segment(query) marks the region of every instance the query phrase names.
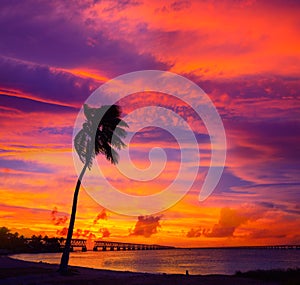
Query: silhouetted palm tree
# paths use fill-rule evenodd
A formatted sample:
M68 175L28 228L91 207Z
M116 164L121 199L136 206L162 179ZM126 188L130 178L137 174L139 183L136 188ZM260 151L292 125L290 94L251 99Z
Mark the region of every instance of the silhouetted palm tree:
M79 190L81 185L81 182L87 168L91 169L94 157L99 154L105 155L106 159L113 164L118 163L118 155L116 149L119 150L126 146L122 140L126 135L124 128L129 126L120 118L121 112L119 105L104 106L97 108L92 108L85 104L84 107L84 113L86 117L86 120L82 128L75 137L74 142L75 149L80 159L84 164L83 168L78 178L74 193L71 217L65 246L61 259L59 271L62 273L66 273L68 269L68 265L71 242L74 227Z

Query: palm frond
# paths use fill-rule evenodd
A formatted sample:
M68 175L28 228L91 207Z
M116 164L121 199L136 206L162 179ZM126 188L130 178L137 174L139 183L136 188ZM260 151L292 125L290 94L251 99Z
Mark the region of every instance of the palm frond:
M127 133L124 129L120 127L116 127L114 132L115 136L117 136L121 138L125 138L127 134Z
M86 117L86 121L83 125L82 129L76 136L74 140L75 148L82 162L88 164L89 170L91 167L93 158L100 153L104 155L108 161L114 164L118 163L118 154L115 148L119 150L127 146L122 140L127 134L124 128L128 127L127 123L120 118L121 114L121 108L117 105L105 105L99 108L92 108L85 104L84 107L84 113ZM94 148L92 142L94 139Z
M87 132L83 129L78 132L78 133L75 137L74 142L74 146L76 151L79 156L80 160L85 164L87 163L88 164L88 168L91 169L92 165L93 158L95 157L95 153L94 152L91 148L90 146L91 144L91 139Z
M74 146L77 153L80 159L84 164L86 159L87 141L88 141L87 138L86 133L82 128L77 134L75 137L74 142Z

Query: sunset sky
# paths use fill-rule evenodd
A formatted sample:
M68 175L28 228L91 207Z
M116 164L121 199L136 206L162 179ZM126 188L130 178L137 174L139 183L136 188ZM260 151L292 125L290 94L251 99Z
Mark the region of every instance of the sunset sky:
M213 194L203 202L197 201L205 171L209 163L209 141L203 126L185 113L185 108L153 92L135 94L130 104L122 106L125 114L148 103L164 106L168 103L178 107L177 112L191 125L199 143L199 151L203 153L198 176L192 188L182 200L167 210L150 216L128 217L105 209L91 198L83 188L80 194L74 236L82 238L101 238L110 240L196 247L278 244L300 244L300 43L300 5L298 0L257 1L253 0L157 1L122 0L22 1L3 0L0 5L0 133L0 224L27 236L40 233L52 236L64 236L68 225L73 193L77 178L72 155L72 136L74 123L81 106L94 90L107 81L125 73L142 70L159 70L177 73L193 81L206 92L216 107L223 121L227 139L227 157L223 175ZM154 181L143 183L116 176L116 169L99 157L98 162L107 176L121 191L142 195L158 192L171 182L178 170L178 151L173 136L160 129L144 128L132 142L132 158L136 165L143 168L149 164L148 151L155 146L165 147L169 159L164 172Z

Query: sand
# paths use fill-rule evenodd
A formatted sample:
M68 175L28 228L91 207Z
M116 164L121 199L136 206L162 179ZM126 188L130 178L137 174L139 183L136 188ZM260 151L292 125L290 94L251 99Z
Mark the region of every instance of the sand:
M156 284L171 285L183 285L187 284L192 285L196 284L219 285L219 284L226 285L239 285L278 284L276 283L268 283L257 280L226 275L189 275L189 276L177 274L154 274L142 273L124 272L77 267L70 267L73 272L73 274L69 276L61 276L57 271L58 265L43 263L37 263L17 260L6 256L0 256L0 284L14 285L23 284L33 285L48 284L54 284L58 285L63 284L77 284L83 285L87 284L116 285L152 285Z

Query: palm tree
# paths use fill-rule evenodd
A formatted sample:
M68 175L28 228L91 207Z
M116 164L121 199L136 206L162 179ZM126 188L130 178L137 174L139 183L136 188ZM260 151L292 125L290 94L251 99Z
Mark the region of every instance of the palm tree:
M126 146L122 140L126 135L124 128L129 126L120 118L121 114L121 108L117 105L106 106L106 105L99 108L92 108L85 104L84 107L84 112L86 120L82 128L75 137L74 142L74 146L77 153L84 166L78 178L74 193L71 217L65 246L61 259L59 270L62 274L67 274L70 249L75 220L78 196L82 180L87 168L91 169L94 157L99 154L105 155L106 159L113 164L118 163L118 155L116 149L119 150Z

